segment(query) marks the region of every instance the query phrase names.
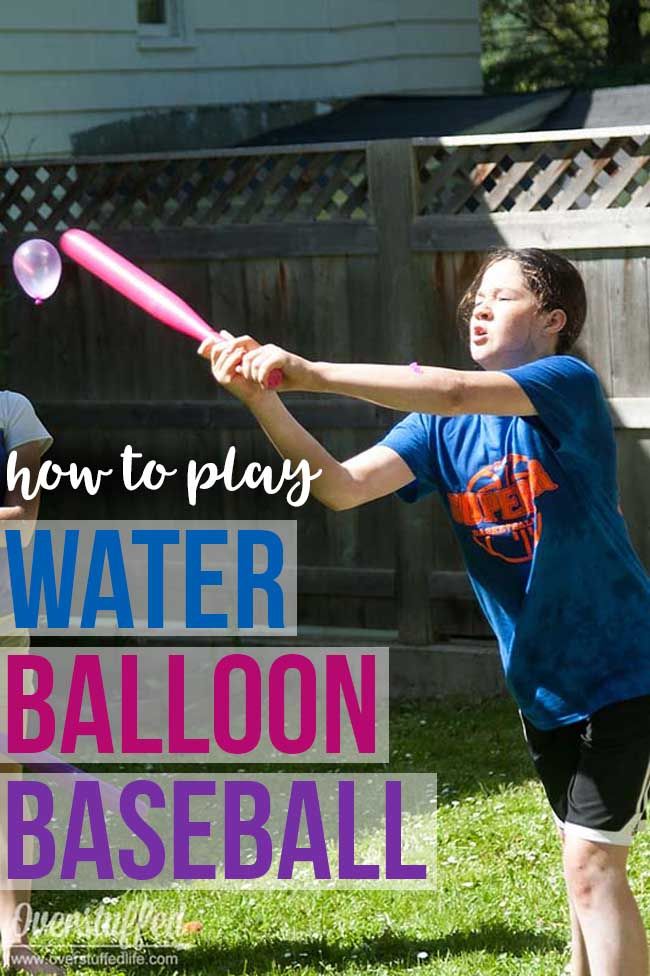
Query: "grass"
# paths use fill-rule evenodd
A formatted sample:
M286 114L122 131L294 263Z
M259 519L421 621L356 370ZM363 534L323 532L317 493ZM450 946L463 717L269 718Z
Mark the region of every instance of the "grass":
M279 974L394 974L413 971L429 976L494 976L562 973L568 961L568 930L557 842L541 788L533 778L514 705L499 699L478 704L460 702L405 704L393 708L391 716L391 770L397 772L438 772L438 885L434 893L377 891L269 892L209 892L187 888L155 892L133 891L110 895L93 892L36 892L33 899L34 911L105 913L106 917L147 905L170 916L182 910L185 921L200 922L200 931L184 934L177 970L197 976ZM650 923L649 842L641 834L632 853L632 878L646 922ZM167 965L74 969L80 973L137 973L142 976L175 971ZM33 938L34 947L63 950L74 941L72 935L57 937L54 924ZM138 935L140 944L157 945L155 933L145 922ZM85 940L87 946L108 941L96 935Z

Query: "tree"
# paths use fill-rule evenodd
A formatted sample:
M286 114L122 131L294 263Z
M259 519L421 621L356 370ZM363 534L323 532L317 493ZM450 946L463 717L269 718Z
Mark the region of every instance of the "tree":
M642 39L640 22L641 12L639 0L609 0L609 7L607 16L608 32L607 61L613 67L619 67L629 62L638 63L642 58Z
M641 6L642 0L507 0L483 0L481 14L483 41L483 67L486 90L494 92L529 91L557 86L592 87L650 81L650 12Z

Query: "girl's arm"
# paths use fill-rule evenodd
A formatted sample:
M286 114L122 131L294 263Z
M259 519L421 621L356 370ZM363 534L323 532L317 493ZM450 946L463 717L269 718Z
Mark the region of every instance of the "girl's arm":
M344 462L338 461L294 418L276 394L238 370L244 350L238 340L225 346L206 342L199 349L200 354L211 359L214 377L250 409L268 438L282 457L290 460L294 466L305 459L313 475L320 470L320 475L311 484L310 493L327 507L337 510L349 509L391 493L413 480L413 474L407 464L391 449L381 446L375 446ZM246 340L258 348L254 340Z
M447 416L479 413L518 416L534 415L536 410L521 386L510 376L500 371L467 371L416 365L341 364L309 361L274 345L261 346L249 336L243 336L216 347L204 343L201 350L214 350L213 371L220 382L227 387L240 378L264 387L272 370L281 369L285 377L280 390L341 394L405 412L420 412Z
M310 494L331 509L338 510L350 509L393 492L413 480L413 474L407 464L392 449L382 446L375 446L343 462L337 460L293 417L275 393L268 393L254 401L250 408L268 438L283 458L288 458L295 464L305 458L313 475L320 470L320 476L311 483Z

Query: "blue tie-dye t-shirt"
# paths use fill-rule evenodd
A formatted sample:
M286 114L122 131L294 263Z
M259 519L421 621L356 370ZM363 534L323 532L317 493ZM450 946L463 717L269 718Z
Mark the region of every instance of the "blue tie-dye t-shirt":
M537 416L521 417L482 415L442 416L411 414L393 428L381 442L398 453L413 471L414 480L398 493L410 502L438 490L461 546L475 593L498 640L507 683L524 715L540 730L581 720L609 703L650 693L650 579L632 547L618 504L615 442L608 407L595 371L572 356L551 356L505 371L519 383L537 410Z

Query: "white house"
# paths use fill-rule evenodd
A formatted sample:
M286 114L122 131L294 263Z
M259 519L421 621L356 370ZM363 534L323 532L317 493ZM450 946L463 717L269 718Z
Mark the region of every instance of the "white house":
M149 126L153 148L167 149L174 138L189 147L230 144L267 128L296 122L363 94L464 94L481 92L479 0L85 0L14 0L0 4L0 69L3 93L0 132L5 154L14 159L137 149L137 135Z

